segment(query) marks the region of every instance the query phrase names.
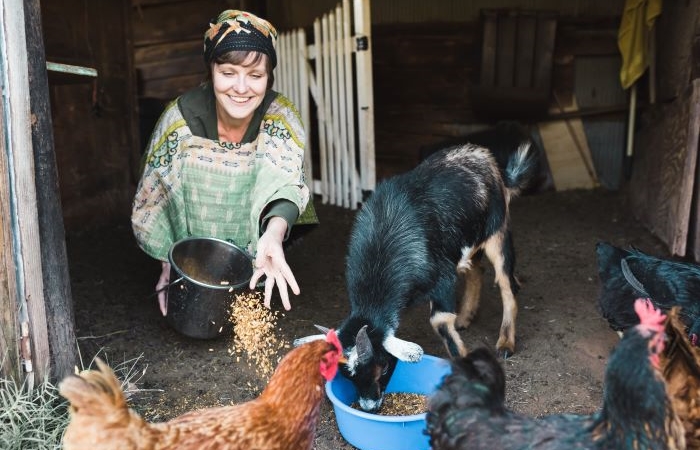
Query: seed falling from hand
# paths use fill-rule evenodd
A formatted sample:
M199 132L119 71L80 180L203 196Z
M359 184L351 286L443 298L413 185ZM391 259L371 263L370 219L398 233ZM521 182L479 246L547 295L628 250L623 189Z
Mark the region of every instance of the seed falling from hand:
M261 292L254 291L235 295L231 307L231 315L230 319L233 324L233 347L230 352L238 354L237 361L242 353L246 353L249 366L254 368L259 376L265 380L269 379L281 357L281 350L291 347L288 343L277 335L277 329L278 311L270 310L263 305Z

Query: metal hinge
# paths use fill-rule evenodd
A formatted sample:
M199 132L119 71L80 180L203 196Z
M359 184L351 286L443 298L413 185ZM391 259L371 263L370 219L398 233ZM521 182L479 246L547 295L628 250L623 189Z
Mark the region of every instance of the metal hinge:
M366 51L368 48L369 44L369 40L367 36L358 36L360 37L356 37L356 51Z

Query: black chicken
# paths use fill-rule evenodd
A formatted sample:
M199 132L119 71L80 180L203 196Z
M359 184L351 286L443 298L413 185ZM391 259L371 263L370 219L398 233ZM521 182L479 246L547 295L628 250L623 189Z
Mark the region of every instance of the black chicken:
M688 336L693 345L699 345L700 329L700 266L691 263L659 258L648 255L636 249L624 250L605 242L599 242L596 247L599 275L601 286L598 302L600 311L614 331L622 331L640 322L634 312L633 303L639 297L650 298L653 304L666 313L674 306L679 306L681 319L688 329Z
M607 365L602 410L591 415L560 414L534 418L515 413L504 406L505 376L499 361L488 349L478 349L452 363L452 374L445 377L442 384L429 400L429 411L427 415L427 433L433 450L514 450L518 449L547 450L580 449L633 450L684 449L685 445L684 429L671 404L664 381L659 370L659 357L664 347L664 316L647 301L641 300L634 305L641 318L640 324L628 330L611 356Z

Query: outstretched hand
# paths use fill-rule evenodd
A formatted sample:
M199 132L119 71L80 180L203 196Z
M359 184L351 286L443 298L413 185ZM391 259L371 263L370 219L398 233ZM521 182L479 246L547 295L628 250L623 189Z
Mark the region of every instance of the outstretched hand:
M250 289L255 289L259 279L265 274L264 306L270 308L272 294L274 286L277 285L283 305L286 310L292 309L287 288L288 286L295 295L299 295L300 290L291 269L286 262L282 244L287 227L287 221L280 217L272 217L268 222L267 228L258 241L256 258L254 264L254 271L249 285Z

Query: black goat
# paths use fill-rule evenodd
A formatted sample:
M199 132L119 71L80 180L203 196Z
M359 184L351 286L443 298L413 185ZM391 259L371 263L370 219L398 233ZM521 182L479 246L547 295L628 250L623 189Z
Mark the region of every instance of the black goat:
M430 323L452 357L467 355L467 350L456 329L468 327L478 308L483 270L479 263L484 252L493 265L503 304L503 319L496 347L500 355L506 357L515 351L516 292L518 285L513 273L515 259L508 218L508 206L511 198L522 190L535 172L538 159L528 144L523 144L511 156L505 168L500 168L488 149L469 144L445 149L431 155L414 169L381 182L357 214L350 239L346 265L346 279L351 308L350 316L338 327L338 334L349 361L342 369L358 388L360 408L373 412L380 407L384 390L397 361L418 361L424 352L419 345L396 338L401 310L413 304L431 302ZM298 339L297 344L313 338Z

